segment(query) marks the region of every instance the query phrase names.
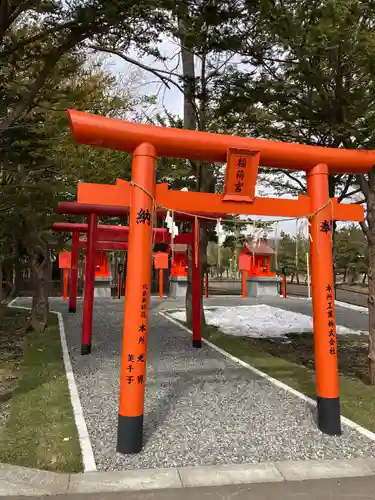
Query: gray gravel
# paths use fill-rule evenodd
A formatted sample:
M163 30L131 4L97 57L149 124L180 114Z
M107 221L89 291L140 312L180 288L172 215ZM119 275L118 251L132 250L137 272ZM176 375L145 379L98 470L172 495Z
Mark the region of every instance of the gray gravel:
M343 437L329 437L320 433L316 426L314 410L294 396L276 387L237 365L206 346L200 350L193 349L188 334L158 314L159 309L168 306L178 307L175 302L167 301L162 306L157 298L152 298L151 306L150 338L148 352L148 377L145 414L145 448L139 455L123 456L115 453L118 400L118 389L123 303L115 299L101 299L95 301L93 351L90 356L80 357L80 344L81 304L76 315L66 313L67 305L58 299L50 299L53 309L63 312L68 343L79 392L97 464L99 470L120 470L124 469L223 464L285 460L350 458L362 456L375 456L375 444L351 429L343 427ZM208 305L233 304L231 298L209 299ZM297 309L304 307L302 301L295 301ZM351 318L362 313L348 311ZM287 306L280 298L278 307ZM245 304L243 300L236 298L237 303ZM345 326L352 326L338 321Z

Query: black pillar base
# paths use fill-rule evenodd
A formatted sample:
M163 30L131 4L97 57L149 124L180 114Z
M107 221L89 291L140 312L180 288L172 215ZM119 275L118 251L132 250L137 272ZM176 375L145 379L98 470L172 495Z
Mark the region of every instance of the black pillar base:
M76 313L76 307L69 307L69 313Z
M202 346L202 341L200 340L194 340L193 338L192 342L192 346L195 348L201 348Z
M135 417L131 417L123 416L119 415L118 420L117 447L117 452L124 454L133 454L138 453L142 450L143 440L143 415Z
M86 355L91 353L91 344L82 344L81 347L81 355Z
M326 434L331 435L341 435L340 401L339 398L324 398L317 396L317 414L318 426L321 431Z

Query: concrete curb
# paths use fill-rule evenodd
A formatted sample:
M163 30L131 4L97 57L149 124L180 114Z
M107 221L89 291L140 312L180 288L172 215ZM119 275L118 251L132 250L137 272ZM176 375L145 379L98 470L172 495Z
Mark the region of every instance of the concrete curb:
M67 474L43 471L5 464L0 464L0 496L32 495L39 496L57 494L97 493L182 488L204 486L220 486L238 484L248 484L338 478L375 476L375 459L354 458L354 459L331 460L287 461L283 462L250 464L148 469L110 472L91 472L76 474Z

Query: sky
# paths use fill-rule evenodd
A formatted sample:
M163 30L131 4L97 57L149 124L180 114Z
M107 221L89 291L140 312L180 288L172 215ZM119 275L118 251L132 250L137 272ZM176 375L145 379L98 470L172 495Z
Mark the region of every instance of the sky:
M120 58L116 56L106 57L106 67L121 80L125 80L129 86L131 81L131 89L139 95L156 95L156 106L151 105L146 111L146 114L151 115L155 112L162 112L166 108L169 112L182 117L183 113L183 97L181 92L175 85L170 84L168 88L155 76L148 72L124 61ZM148 56L143 56L141 59L135 52L129 52L127 55L139 61L144 65L161 70L168 70L177 73L181 73L181 69L179 57L179 46L173 40L165 38L159 46L160 52L169 60L165 63L155 62L155 58ZM295 236L297 228L301 228L302 220L289 220L273 225L273 230L268 236L273 237L283 231ZM269 196L277 197L275 193L270 189L257 183L257 193L260 189ZM261 217L262 220L276 219L278 217ZM176 82L179 82L177 78L171 76L170 78ZM305 223L304 235L307 236ZM260 219L260 217L254 217L253 218Z

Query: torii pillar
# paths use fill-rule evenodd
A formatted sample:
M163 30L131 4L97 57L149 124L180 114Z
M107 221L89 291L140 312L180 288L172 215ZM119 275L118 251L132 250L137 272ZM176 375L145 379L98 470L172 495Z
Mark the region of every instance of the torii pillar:
M143 422L146 370L149 307L150 297L152 253L153 215L153 198L155 194L156 151L153 145L143 143L134 150L132 158L132 203L130 209L128 261L126 276L126 288L120 383L120 398L118 422L117 451L121 453L137 453L141 451L143 443Z
M311 199L313 215L310 220L310 228L311 242L310 258L312 285L313 322L314 326L314 344L317 398L317 408L318 426L321 431L330 435L341 435L338 365L336 337L335 304L332 253L332 207L329 196L328 179L328 167L324 164L320 164L307 171L307 182L308 194Z
M70 291L69 300L69 313L76 313L77 295L78 270L79 250L79 238L80 234L77 230L72 233L72 240L71 263Z

